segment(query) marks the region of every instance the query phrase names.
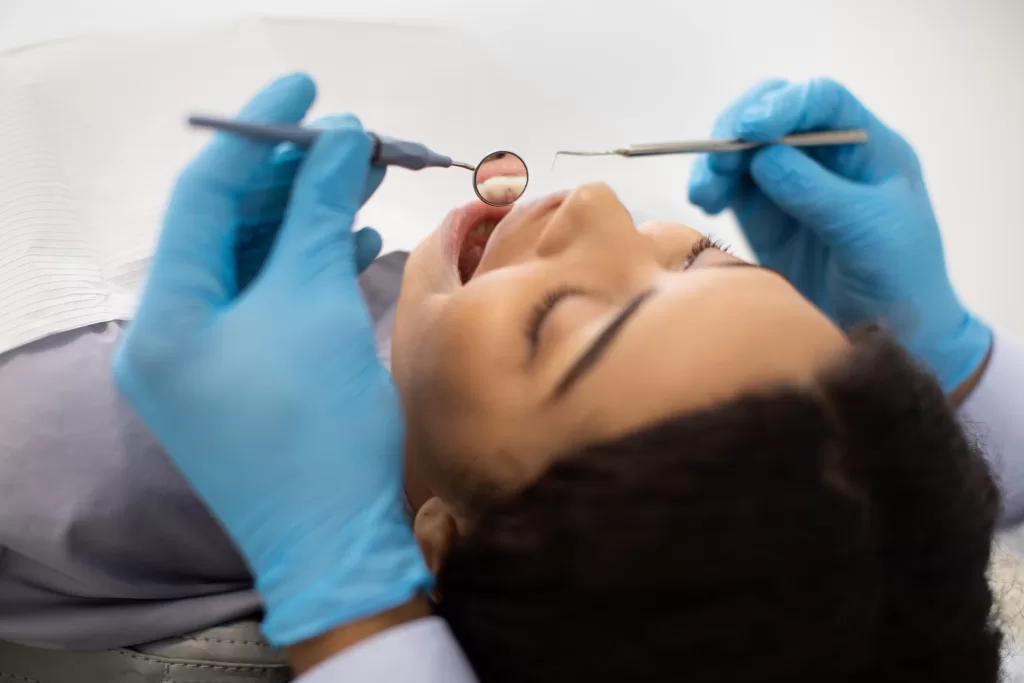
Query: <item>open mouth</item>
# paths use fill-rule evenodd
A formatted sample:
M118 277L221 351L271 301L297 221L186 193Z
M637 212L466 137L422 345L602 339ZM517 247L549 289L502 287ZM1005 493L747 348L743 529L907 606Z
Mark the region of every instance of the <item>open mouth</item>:
M477 224L464 239L459 253L458 268L463 284L470 280L478 267L488 240L497 226L497 220L484 220Z
M471 280L480 264L488 242L501 220L510 212L512 207L494 207L481 203L465 208L462 224L457 232L458 249L457 267L461 281L464 284Z
M513 206L492 206L479 201L465 205L448 216L447 229L449 237L447 252L464 286L476 275L480 265L492 241L499 242L505 239L504 233L517 230L520 223L539 213L554 211L569 195L569 191L559 191L539 200L516 204L516 213L512 217Z

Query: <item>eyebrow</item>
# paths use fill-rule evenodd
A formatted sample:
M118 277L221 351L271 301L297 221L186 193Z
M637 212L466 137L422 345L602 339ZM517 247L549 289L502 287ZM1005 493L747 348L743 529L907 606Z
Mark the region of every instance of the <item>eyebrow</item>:
M556 401L563 397L604 355L610 345L615 339L628 321L653 294L657 290L651 289L640 294L623 307L583 353L575 361L557 384L549 397L549 401ZM751 267L772 270L764 266L744 261L737 261L716 264L708 267Z

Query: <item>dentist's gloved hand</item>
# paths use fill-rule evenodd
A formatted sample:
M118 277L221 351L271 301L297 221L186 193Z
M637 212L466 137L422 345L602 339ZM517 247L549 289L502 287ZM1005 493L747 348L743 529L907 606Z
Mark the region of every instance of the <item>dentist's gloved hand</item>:
M373 232L351 233L355 214L380 182L384 173L370 168L371 143L355 117L341 117L306 155L222 134L182 173L174 190L142 300L113 366L117 384L236 542L249 563L267 608L264 630L274 644L288 645L410 601L431 579L403 514L401 479L403 421L395 388L375 352L372 322L357 287L357 260L368 261L381 245ZM314 100L315 87L307 76L283 77L256 96L240 117L253 122L298 123ZM263 233L279 230L265 266L240 295L237 287L236 245L254 230Z
M881 319L904 345L937 376L945 390L953 391L981 365L991 345L991 331L964 307L953 290L947 273L939 231L915 153L908 143L878 120L842 86L826 79L807 82L766 81L754 87L725 110L714 127L714 137L738 137L763 143L794 132L855 128L867 129L867 144L803 149L775 145L745 153L705 155L696 160L689 188L690 200L712 215L731 207L760 262L788 277L799 291L843 327Z

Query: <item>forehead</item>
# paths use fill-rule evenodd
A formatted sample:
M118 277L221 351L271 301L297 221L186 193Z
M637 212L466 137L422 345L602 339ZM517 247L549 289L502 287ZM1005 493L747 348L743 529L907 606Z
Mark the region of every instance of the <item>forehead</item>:
M819 370L844 353L849 345L844 335L781 277L765 269L724 267L703 269L683 275L666 274L655 284L655 292L631 320L598 364L564 399L564 413L579 421L594 439L610 438L667 417L706 408L742 394L781 384L812 385Z

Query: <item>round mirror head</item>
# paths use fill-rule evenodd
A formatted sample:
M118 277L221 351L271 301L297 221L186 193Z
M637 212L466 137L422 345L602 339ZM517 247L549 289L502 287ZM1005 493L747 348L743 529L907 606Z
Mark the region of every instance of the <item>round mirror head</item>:
M493 206L507 206L519 199L525 191L528 183L528 172L525 162L516 154L506 151L496 151L486 156L476 167L474 174L474 189L478 197L484 202Z

